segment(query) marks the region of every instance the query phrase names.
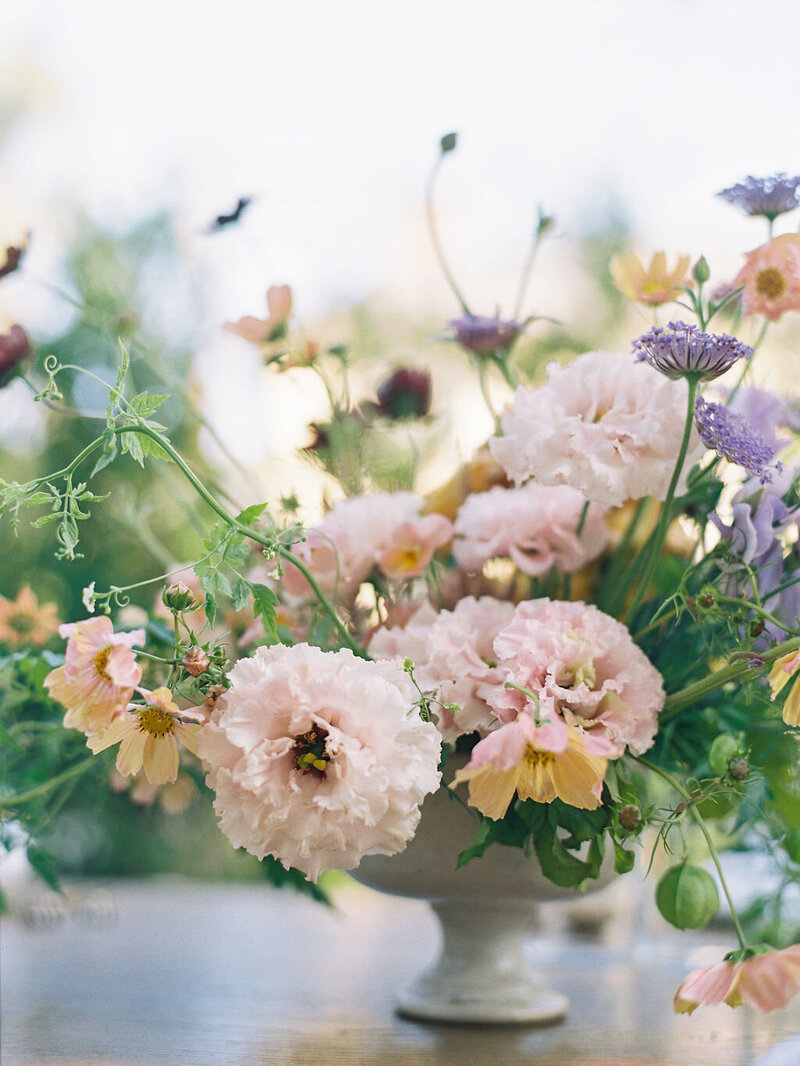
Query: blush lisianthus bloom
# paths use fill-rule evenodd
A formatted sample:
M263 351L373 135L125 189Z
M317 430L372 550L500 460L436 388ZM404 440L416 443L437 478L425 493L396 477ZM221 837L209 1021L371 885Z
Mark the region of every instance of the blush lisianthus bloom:
M468 765L456 773L451 788L466 781L469 785L469 804L491 819L502 819L515 796L522 800L530 799L538 803L549 803L557 798L571 806L592 810L600 806L600 798L609 756L615 755L611 745L603 738L584 733L581 729L569 726L556 716L551 699L539 700L540 724L524 711L514 720L493 731L474 746Z
M198 744L221 829L235 847L244 847L261 860L268 854L314 880L327 868L352 869L368 854L392 855L402 850L417 828L423 798L439 785L440 736L432 723L423 721L413 708L414 692L401 669L395 664L362 660L347 650L328 652L306 645L260 647L252 657L239 660L230 673L231 688L217 701L210 722L203 727Z
M581 493L567 485L545 486L530 482L518 489L495 487L486 492L468 496L459 510L454 529L453 555L459 567L468 571L478 571L487 560L498 557L509 557L521 571L531 576L540 576L554 569L563 574L573 572L600 555L609 540L604 518L606 509L595 503L588 507L580 534L577 532L586 500Z
M781 950L766 949L762 950L745 949L734 953L720 964L695 970L688 975L675 994L673 1005L675 1013L691 1013L700 1005L714 1006L724 1003L733 1008L748 1004L754 1006L761 1014L784 1008L800 990L800 945L794 945Z
M292 312L293 300L291 287L285 284L270 287L267 292L266 299L269 317L262 319L252 316L246 316L233 323L225 323L225 329L251 343L258 345L266 343L280 336Z
M629 300L652 306L658 306L673 300L679 296L684 288L692 284L689 275L690 255L683 255L678 257L675 267L671 271L667 267L666 256L664 252L653 253L649 267L645 268L638 256L633 251L622 255L613 257L610 262L610 274L615 285Z
M187 710L179 710L169 689L161 687L151 691L141 688L137 690L144 698L145 705L129 704L127 709L121 712L100 732L89 736L86 745L96 754L116 744L120 745L116 761L117 770L124 776L134 775L143 770L148 781L156 786L176 782L179 766L179 744L195 754L199 724L182 722L181 717L205 718L205 714Z
M689 374L696 375L703 381L712 380L727 372L734 363L743 358L747 360L753 355L753 348L726 334L711 334L700 331L697 326L677 321L668 323L667 327L654 327L633 342L633 351L639 361L643 361L670 378L679 378Z
M666 380L644 363L632 363L628 357L601 352L584 353L566 367L553 362L547 367L548 381L535 391L519 386L512 406L502 417L503 436L491 439L491 452L518 485L532 478L546 485L568 484L582 492L590 501L618 507L628 500L651 496L664 501L680 447L686 417L687 389L686 382ZM686 472L702 453L702 444L693 430L678 492L685 490Z
M387 576L397 579L415 576L427 565L435 549L450 538L452 528L449 521L441 516L422 516L423 499L410 492L368 494L343 500L335 504L321 522L309 532L307 539L294 545L291 551L309 567L324 594L343 603L350 601L376 565L381 567L382 561L388 569ZM311 590L302 574L288 562L281 585L288 595L297 598L309 598Z
M745 264L732 283L734 287L744 286L742 297L743 312L747 315L758 313L772 321L777 321L785 312L800 310L800 233L790 233L776 237L747 254Z
M404 627L384 628L377 630L368 646L369 654L378 659L388 659L400 664L407 657L414 662L414 677L422 690L433 695L431 713L444 740L453 744L459 735L475 732L486 733L495 725L495 715L481 694L490 691L500 680L493 665L495 636L512 620L514 605L488 597L465 597L458 602L453 610L436 611L428 604L422 605Z
M40 605L30 586L26 584L20 588L14 601L0 595L0 642L16 646L30 645L39 646L46 644L50 638L59 631L58 606L54 603Z
M502 722L513 721L527 701L523 693L503 687L506 681L531 691L541 699L552 700L555 712L571 725L582 727L586 732L602 736L621 753L626 748L638 756L652 745L665 696L661 675L633 641L627 627L594 606L577 601L552 601L546 598L519 603L510 622L494 640L495 663L503 684L486 694L489 702Z
M116 714L124 710L141 678L141 669L135 660L132 648L146 642L143 628L127 633L115 633L110 619L105 615L74 623L60 625L59 634L68 639L64 665L51 671L43 682L52 698L63 704L67 710L63 725L92 734L102 731Z

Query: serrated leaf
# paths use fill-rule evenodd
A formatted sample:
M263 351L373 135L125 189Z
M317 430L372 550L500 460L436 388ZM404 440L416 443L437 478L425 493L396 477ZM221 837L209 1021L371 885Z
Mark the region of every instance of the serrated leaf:
M240 512L236 517L236 521L241 524L250 526L258 519L267 507L267 503L260 503L251 505Z
M144 466L144 452L141 440L135 432L124 432L120 436L122 452L130 455L140 466Z
M31 522L31 526L36 528L41 527L58 519L61 517L60 512L56 511L40 517Z
M49 493L38 492L24 499L25 506L40 506L51 503L52 497Z
M247 582L240 578L233 583L231 591L231 596L235 610L242 610L249 600L249 586Z
M134 396L129 402L129 408L143 419L147 419L151 415L168 399L168 394L159 395L155 394L150 394L144 391Z
M210 592L206 590L205 606L205 612L209 626L213 626L215 624L217 609L217 604L215 596Z
M112 462L116 457L118 453L118 446L117 435L111 431L106 431L101 438L103 442L103 451L91 472L91 476L93 476Z
M254 618L261 617L264 630L277 644L279 640L276 621L276 607L279 602L279 598L271 588L263 584L251 583L249 587L254 601Z

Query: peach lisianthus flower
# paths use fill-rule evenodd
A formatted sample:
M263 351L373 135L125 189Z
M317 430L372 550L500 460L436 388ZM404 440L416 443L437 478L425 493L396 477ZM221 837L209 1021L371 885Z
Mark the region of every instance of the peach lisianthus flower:
M20 588L15 600L11 600L0 596L0 641L15 646L31 645L40 646L44 644L59 630L58 606L54 602L40 605L30 586L26 584Z
M240 659L230 673L231 688L219 699L198 740L198 752L207 773L207 783L216 793L214 804L221 829L235 847L243 847L260 859L271 854L286 867L296 867L314 881L327 868L352 869L368 854L390 855L401 851L417 829L423 797L439 786L440 737L434 725L421 719L413 707L415 692L396 664L363 660L346 650L328 653L308 644L261 646L252 657Z
M742 304L744 315L759 313L772 321L777 321L785 312L800 310L800 233L790 233L776 237L747 254L745 264L733 281L733 287L745 286L742 296Z
M771 700L775 699L789 681L800 669L800 649L789 653L775 660L768 676L768 681L771 691ZM800 677L794 684L784 704L782 713L783 721L792 726L800 726Z
M527 712L521 713L515 720L490 733L473 748L468 766L457 772L451 787L467 781L469 785L469 804L491 819L498 820L504 816L515 795L522 800L531 799L538 803L548 803L557 798L574 807L592 810L600 806L600 797L609 757L617 753L604 738L586 734L578 728L568 726L555 715L551 701L542 700L539 705L543 721L538 725Z
M161 687L152 691L141 689L136 690L146 699L144 707L132 703L111 721L103 731L89 736L87 746L96 754L116 744L120 744L116 762L117 771L124 776L134 775L143 769L150 784L159 785L175 782L178 776L179 760L178 740L188 750L195 754L199 724L182 722L179 716L204 719L206 715L187 710L179 710L169 689Z
M658 306L675 299L680 295L683 288L692 284L688 275L690 255L679 256L673 270L668 270L665 252L657 252L653 254L649 267L645 268L638 256L633 251L625 254L613 257L610 262L610 274L615 285L629 300L653 306Z
M733 1008L748 1003L764 1014L785 1007L800 990L800 944L780 950L763 949L753 953L752 949L734 953L720 964L691 971L674 996L673 1007L676 1013L691 1013L700 1005L715 1006L723 1002Z
M270 287L267 292L266 301L269 314L265 320L252 316L244 316L236 322L226 322L224 328L228 331L251 343L258 345L269 342L281 335L283 328L291 315L293 302L291 287L284 284Z
M377 557L378 566L387 578L394 580L406 580L420 574L431 561L436 550L444 545L452 538L453 526L449 519L439 514L428 514L412 521L404 522L393 531L386 545Z
M110 619L105 615L74 623L60 625L59 634L68 639L64 665L51 671L43 682L52 698L63 704L67 710L63 723L67 727L77 728L87 733L97 733L106 727L114 716L125 708L141 678L141 669L135 660L132 648L146 642L143 628L127 633L115 633Z

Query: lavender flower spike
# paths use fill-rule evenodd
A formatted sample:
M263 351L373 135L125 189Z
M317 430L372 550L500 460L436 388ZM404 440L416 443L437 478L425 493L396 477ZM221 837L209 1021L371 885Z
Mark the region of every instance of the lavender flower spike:
M744 182L721 191L716 195L752 216L764 216L771 222L780 215L794 209L800 202L800 176L789 177L782 172L766 178L747 177Z
M726 406L706 401L700 396L696 401L694 419L701 439L707 447L716 451L717 455L745 469L763 483L772 482L773 471L782 469L780 462L773 466L775 452L741 415L734 414Z
M723 374L740 358L749 359L753 353L753 348L726 334L712 334L701 332L698 327L678 321L669 323L667 327L654 327L633 342L633 351L639 361L644 361L670 378L678 378L691 374L699 375L700 380L711 380Z

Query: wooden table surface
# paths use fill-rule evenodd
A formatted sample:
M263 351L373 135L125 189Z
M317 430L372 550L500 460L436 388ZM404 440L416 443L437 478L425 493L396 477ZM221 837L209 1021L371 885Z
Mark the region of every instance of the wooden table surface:
M530 958L538 957L555 987L569 995L572 1006L566 1022L545 1028L459 1027L409 1022L394 1015L393 998L436 955L439 932L425 903L385 897L355 885L341 889L336 910L258 885L222 884L161 880L71 886L71 905L61 914L33 910L36 925L8 916L0 924L0 974L2 978L1 1066L48 1064L123 1066L495 1066L616 1066L651 1063L686 1066L795 1066L800 1063L800 1003L763 1019L748 1009L700 1009L692 1018L671 1013L671 996L689 966L686 942L670 936L639 934L629 942L603 943L566 938L555 913L546 911L546 928L529 942ZM695 964L703 955L700 936L694 940Z

